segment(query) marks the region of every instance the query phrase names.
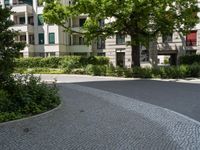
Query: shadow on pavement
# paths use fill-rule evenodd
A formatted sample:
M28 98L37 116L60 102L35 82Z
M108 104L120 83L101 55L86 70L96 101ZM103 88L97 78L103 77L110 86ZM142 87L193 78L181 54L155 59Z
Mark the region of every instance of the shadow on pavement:
M198 121L200 121L200 84L190 84L186 83L168 82L159 81L147 80L125 80L121 81L105 81L89 82L73 83L80 85L90 87L107 91L119 94L125 96L129 97L152 104L166 108L172 110L190 117Z

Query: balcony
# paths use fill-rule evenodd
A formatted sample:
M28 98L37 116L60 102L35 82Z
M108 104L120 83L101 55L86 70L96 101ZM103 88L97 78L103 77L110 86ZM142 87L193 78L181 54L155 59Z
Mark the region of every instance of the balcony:
M29 14L26 13L21 13L16 15L15 13L12 17L13 22L14 20L15 25L11 27L13 29L17 31L23 32L27 32L31 33L29 32L33 33L34 31L34 26L33 28L34 23L34 19L33 16L28 16L32 14L27 15Z
M25 24L17 24L13 26L10 28L16 31L25 32L29 32L33 33L34 31L34 27L33 26L28 24L29 25Z
M30 2L23 0L25 1L19 0L13 0L12 11L16 13L20 13L25 12L32 13L33 12L33 8L31 2Z
M191 31L190 33L186 35L186 43L187 49L196 49L197 43L197 31Z

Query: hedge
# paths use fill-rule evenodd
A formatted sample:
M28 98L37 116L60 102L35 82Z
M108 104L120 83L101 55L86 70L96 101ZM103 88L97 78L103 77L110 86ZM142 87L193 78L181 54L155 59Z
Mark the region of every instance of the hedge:
M17 59L16 62L16 67L19 68L66 68L70 69L74 68L78 68L82 66L87 66L88 64L97 65L108 65L109 63L109 59L105 57L97 56L86 57L76 56L67 56L63 57L49 57L45 58L39 57L25 58Z
M186 56L181 56L179 59L180 64L187 65L191 65L195 63L200 64L200 55L184 55Z
M15 75L9 82L8 80L8 85L1 89L0 90L0 123L3 122L17 119L30 116L41 113L47 111L56 107L60 104L60 100L58 92L58 90L55 84L48 85L40 81L40 79L31 75Z

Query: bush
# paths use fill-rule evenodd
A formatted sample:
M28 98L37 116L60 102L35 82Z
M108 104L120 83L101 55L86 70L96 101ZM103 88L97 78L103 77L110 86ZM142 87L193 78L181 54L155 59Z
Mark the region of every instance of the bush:
M195 63L200 64L200 55L184 55L186 56L181 56L179 59L180 64L187 65L191 65Z
M118 77L123 77L124 75L124 68L120 67L117 66L115 69L115 75Z
M144 68L138 67L134 67L132 71L133 71L133 77L140 78L152 78L152 69L150 68Z
M64 57L61 62L61 68L65 69L66 74L67 73L70 73L72 69L79 68L81 67L80 61L81 57L75 56L66 56L68 57Z
M107 65L106 66L106 75L109 76L116 76L115 71L115 67L111 64Z
M109 59L105 57L97 56L84 57L78 56L67 56L63 57L50 57L44 58L40 57L24 58L18 59L16 60L17 64L17 68L64 68L69 70L81 67L85 67L89 64L96 65L108 65L109 63Z
M106 66L102 65L93 65L89 64L89 66L88 64L85 70L87 74L97 76L105 76L106 74Z
M0 112L6 112L10 111L11 105L12 107L12 102L10 101L9 96L7 92L3 90L0 90Z
M130 78L133 77L133 70L130 68L125 68L124 71L124 75L126 78Z
M198 64L194 64L188 67L188 76L191 77L200 77L200 65Z
M51 109L54 108L60 103L58 95L58 91L55 85L47 85L42 82L40 82L40 79L35 77L31 75L23 76L19 75L12 79L8 85L4 90L0 90L0 122L9 120L16 119L23 116L28 116L40 113Z
M76 69L72 69L70 73L73 74L86 74L86 72L84 68L78 68Z

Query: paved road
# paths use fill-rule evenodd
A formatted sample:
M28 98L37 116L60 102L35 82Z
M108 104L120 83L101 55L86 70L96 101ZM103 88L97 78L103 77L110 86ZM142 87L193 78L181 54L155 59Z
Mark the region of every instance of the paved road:
M62 100L62 105L52 112L39 116L15 122L0 124L0 150L95 150L141 150L185 150L189 149L194 150L198 150L200 146L200 123L166 109L140 101L121 95L96 89L89 87L99 84L107 86L107 89L113 90L111 84L117 88L117 83L120 82L120 85L134 83L140 87L141 83L147 87L152 83L148 81L127 81L123 79L109 78L78 77L69 76L67 77L60 76L57 81L62 82L63 78L67 83L59 83L60 93ZM46 77L42 78L45 79L50 80L53 76ZM75 84L69 84L69 82L82 82Z
M180 113L188 116L198 121L200 121L200 84L179 83L175 82L164 82L160 81L144 80L134 80L126 81L128 80L123 80L121 81L110 81L92 82L76 83L80 85L91 87L108 91L116 93L133 98L137 99L141 101L149 103L169 109L173 110Z
M190 117L200 122L200 80L177 80L167 81L145 80L129 79L119 78L105 77L107 78L101 77L96 77L73 75L58 75L52 76L48 75L44 75L43 78L47 80L51 80L55 78L60 82L73 83L85 86L112 92L132 98L138 99L138 100L159 106L172 110Z

